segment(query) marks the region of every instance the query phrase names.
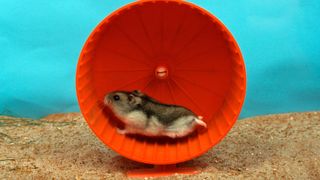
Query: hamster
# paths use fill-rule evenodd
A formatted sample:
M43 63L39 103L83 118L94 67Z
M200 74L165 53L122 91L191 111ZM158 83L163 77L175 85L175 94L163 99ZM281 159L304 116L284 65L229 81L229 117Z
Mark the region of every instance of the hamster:
M203 121L201 116L197 116L190 110L186 108L180 106L174 105L164 104L153 98L137 90L131 92L125 91L115 91L107 94L104 99L104 104L112 110L115 116L125 124L125 129L117 129L117 132L121 134L137 134L151 137L166 136L172 138L178 138L187 136L195 130L197 126L207 127L206 123Z

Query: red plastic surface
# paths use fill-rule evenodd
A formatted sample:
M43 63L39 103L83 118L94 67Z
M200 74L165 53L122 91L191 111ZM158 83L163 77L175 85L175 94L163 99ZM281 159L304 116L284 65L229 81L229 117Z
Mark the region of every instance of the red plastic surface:
M229 31L218 19L203 9L185 1L167 1L156 0L152 1L138 1L121 8L104 19L93 31L84 46L79 59L76 76L76 90L81 111L90 127L100 140L109 147L123 156L136 161L152 164L173 164L194 158L204 153L219 142L228 132L235 122L239 114L245 97L246 79L244 63L239 47ZM199 115L203 116L209 128L205 131L197 132L190 136L180 139L158 139L140 138L118 134L112 118L99 104L103 99L106 93L116 90L134 90L138 89L163 102L181 105L189 108Z

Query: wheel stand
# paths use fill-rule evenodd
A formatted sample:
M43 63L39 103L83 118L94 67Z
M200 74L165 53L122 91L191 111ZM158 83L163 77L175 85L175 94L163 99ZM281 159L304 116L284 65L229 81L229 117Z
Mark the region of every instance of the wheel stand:
M127 176L133 178L140 178L155 177L172 176L170 175L180 174L189 175L196 174L200 172L200 170L195 167L177 167L176 164L172 164L174 165L156 165L152 168L137 169L133 170L127 172Z

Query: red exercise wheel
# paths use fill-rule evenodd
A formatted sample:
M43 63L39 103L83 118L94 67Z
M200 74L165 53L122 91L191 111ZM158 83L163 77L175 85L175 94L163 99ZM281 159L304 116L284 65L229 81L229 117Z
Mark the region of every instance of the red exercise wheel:
M79 59L76 76L76 90L81 111L91 129L101 141L119 154L133 160L151 164L173 164L189 160L203 154L220 141L228 132L236 121L241 109L245 95L246 79L243 59L239 48L235 40L225 26L215 17L205 10L193 4L179 0L148 0L134 2L119 9L103 20L93 31L84 46ZM97 102L102 101L106 93L116 90L134 90L138 89L163 102L185 106L204 118L208 126L207 131L199 132L187 137L171 140L162 140L132 137L118 134L110 116L106 115Z

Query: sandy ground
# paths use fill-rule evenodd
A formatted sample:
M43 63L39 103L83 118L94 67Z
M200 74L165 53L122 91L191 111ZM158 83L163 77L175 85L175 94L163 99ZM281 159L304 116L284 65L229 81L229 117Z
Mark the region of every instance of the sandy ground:
M196 166L201 169L201 173L194 175L177 175L160 179L270 179L320 179L320 112L312 112L308 113L297 113L256 117L238 121L232 130L222 142L201 157L180 165L182 166ZM121 157L103 145L92 133L79 113L51 115L39 121L0 116L0 179L112 179L126 179L125 173L129 170L148 167L148 166Z

